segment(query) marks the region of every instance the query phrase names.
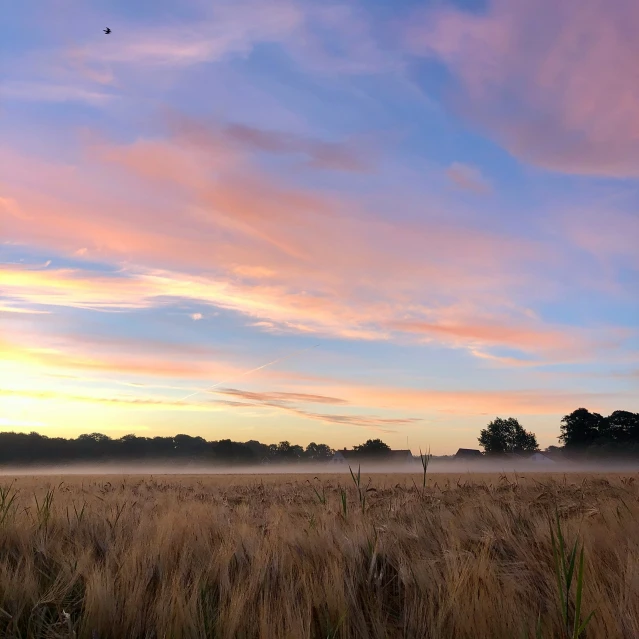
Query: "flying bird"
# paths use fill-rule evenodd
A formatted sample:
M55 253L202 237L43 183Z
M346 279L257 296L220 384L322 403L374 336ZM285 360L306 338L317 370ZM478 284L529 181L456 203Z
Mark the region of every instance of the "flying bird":
M107 33L107 35L111 33L111 29L107 27L103 30L106 35Z

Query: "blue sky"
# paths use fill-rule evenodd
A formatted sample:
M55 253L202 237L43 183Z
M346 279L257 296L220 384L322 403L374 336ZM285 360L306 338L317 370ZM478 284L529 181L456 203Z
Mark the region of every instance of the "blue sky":
M10 6L2 28L0 192L0 427L68 436L97 430L113 435L191 433L212 439L322 441L339 448L380 436L392 445L444 453L473 446L480 428L496 416L514 416L536 433L542 446L556 443L561 416L581 406L607 413L616 409L639 410L638 263L639 89L633 79L639 11L632 2L552 2L313 3L297 0L213 2L93 3L61 0Z

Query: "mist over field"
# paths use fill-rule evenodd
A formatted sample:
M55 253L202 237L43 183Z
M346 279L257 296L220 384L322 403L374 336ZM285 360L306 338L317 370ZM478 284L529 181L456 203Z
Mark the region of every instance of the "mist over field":
M350 477L349 464L318 463L264 464L217 466L204 463L187 463L172 461L145 461L120 463L108 462L24 465L16 466L6 465L0 467L0 477L84 475L90 476L111 475L165 475L204 476L209 475L230 476L239 475L268 476L291 475L344 475ZM478 462L446 461L431 460L428 469L428 476L443 474L465 476L472 478L488 474L506 474L510 473L543 474L581 473L596 474L619 473L639 473L639 461L560 461L545 464L525 461L483 460ZM423 475L420 462L390 464L365 461L360 464L350 464L350 469L356 473L360 468L362 473L371 474Z

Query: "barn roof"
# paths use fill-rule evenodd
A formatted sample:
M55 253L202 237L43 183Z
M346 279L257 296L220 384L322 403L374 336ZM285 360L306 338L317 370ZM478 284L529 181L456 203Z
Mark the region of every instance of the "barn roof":
M479 456L483 456L480 450L476 449L473 449L459 448L456 454L456 456L471 456L475 457Z

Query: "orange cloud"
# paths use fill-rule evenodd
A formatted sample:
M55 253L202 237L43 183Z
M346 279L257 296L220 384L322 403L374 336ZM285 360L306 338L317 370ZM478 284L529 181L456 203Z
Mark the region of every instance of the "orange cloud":
M0 340L0 353L3 361L26 365L35 371L54 371L65 370L117 374L119 378L129 375L154 379L161 378L186 381L191 380L214 380L231 378L245 371L238 362L233 363L222 357L219 351L205 347L136 338L84 336L76 335L72 338L48 337L30 334L21 334Z
M463 388L450 390L427 388L405 388L372 384L368 385L353 383L346 380L318 380L310 386L301 382L297 383L298 392L283 394L285 399L275 399L278 393L232 389L218 389L211 393L230 396L248 402L253 406L268 406L308 417L315 414L294 405L308 403L305 397L317 397L335 399L355 412L364 409L378 412L382 411L392 414L389 418L374 417L378 425L389 427L435 420L448 415L468 416L525 415L561 415L569 412L578 406L586 405L600 411L613 410L622 402L625 406L638 406L636 399L631 393L600 393L565 391L546 389L518 390L499 389L472 390ZM312 388L316 393L310 394Z
M589 350L586 345L594 346L597 342L597 335L588 335L588 331L572 327L568 329L543 325L519 325L513 321L509 324L498 323L432 323L422 321L400 321L392 324L392 329L423 335L432 339L440 339L461 345L470 345L475 348L497 346L506 347L523 351L548 355L552 353L565 355L572 354L578 356ZM600 334L598 338L604 345L613 345L615 341L620 344L630 333L618 330L604 336Z
M309 157L317 151L317 142L293 137L289 141L243 130L250 140L234 143L210 125L173 117L173 138L163 141L141 140L125 146L92 141L86 165L51 168L19 157L6 164L11 168L2 195L11 206L0 210L0 218L11 239L109 263L127 263L116 274L90 273L69 269L0 268L0 282L12 303L71 306L95 309L131 309L153 307L182 298L240 312L259 330L323 335L353 339L414 339L417 334L485 356L476 346L504 345L548 357L563 333L572 353L593 354L597 339L528 319L523 328L517 299L535 289L549 295L543 270L560 258L543 244L452 222L427 207L419 222L391 222L367 209L373 203L336 193L296 186L255 163L246 150L260 145L282 152L299 150L310 144ZM108 187L117 179L119 186L117 195ZM479 323L490 307L490 322Z
M341 395L353 406L368 406L386 410L418 413L430 418L439 414L474 415L486 415L493 416L506 414L519 415L549 415L566 414L578 406L586 405L598 410L614 410L621 401L624 405L637 406L636 398L629 393L596 393L565 391L557 391L545 389L523 390L471 390L465 389L451 390L402 388L371 385L367 386L346 383L339 386L332 386L328 384L315 386L318 392L330 394L341 389Z
M469 320L469 309L458 309L454 306L427 311L428 319L399 319L403 310L400 304L392 305L377 301L364 301L356 307L350 305L350 300L328 300L318 295L300 295L281 286L228 281L216 284L206 277L167 272L138 270L106 276L66 269L60 270L52 269L36 270L13 266L0 269L0 282L6 294L24 303L98 309L141 309L166 304L167 300L186 299L264 319L250 324L262 330L280 332L296 332L363 339L425 338L455 347L464 347L481 357L486 355L486 348L502 346L533 354L546 359L589 357L597 348L618 346L627 335L623 331L607 329L598 331L550 326L513 315L481 321L482 311Z
M246 400L263 403L286 402L333 404L337 405L349 403L344 400L339 398L313 394L288 392L253 392L230 388L221 388L215 392L218 394L228 395Z

